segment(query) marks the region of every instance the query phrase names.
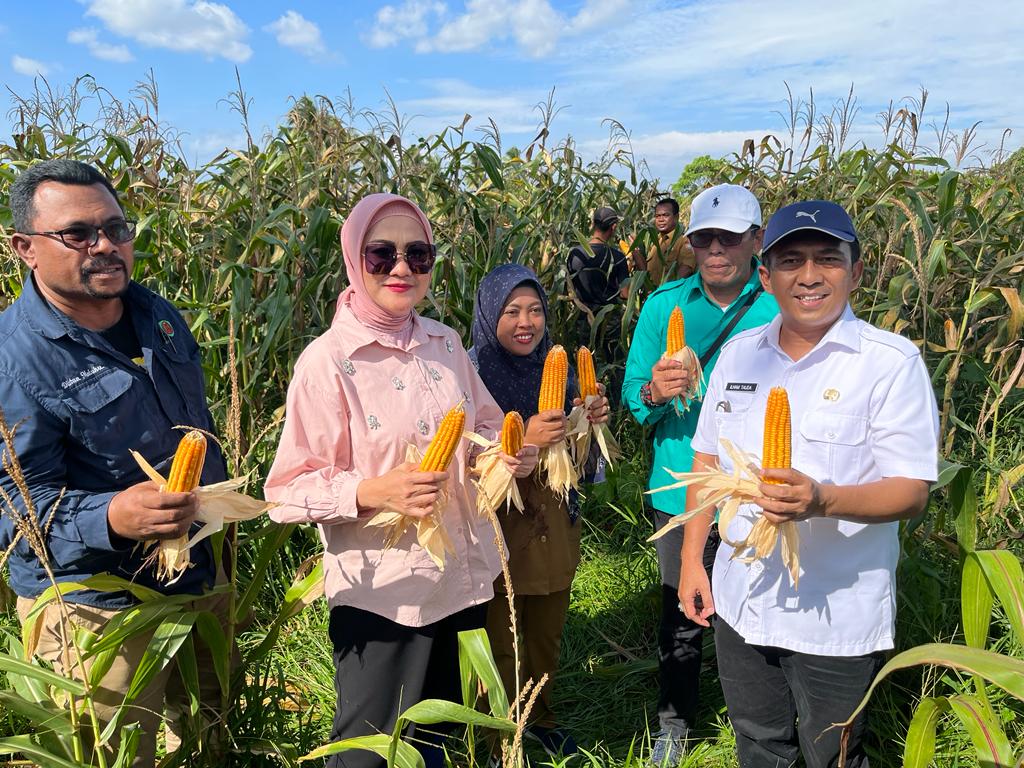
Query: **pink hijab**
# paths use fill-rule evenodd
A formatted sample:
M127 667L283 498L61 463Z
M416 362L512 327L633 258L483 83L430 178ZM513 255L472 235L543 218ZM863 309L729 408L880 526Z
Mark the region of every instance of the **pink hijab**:
M390 334L399 334L411 328L415 313L412 309L408 314L401 316L392 315L374 302L367 291L363 280L362 249L367 232L381 219L391 216L405 216L415 219L423 228L429 242L433 242L431 226L424 213L411 201L398 195L376 192L361 199L352 210L342 227L340 235L349 287L342 292L338 300L338 308L348 306L358 320L369 328Z

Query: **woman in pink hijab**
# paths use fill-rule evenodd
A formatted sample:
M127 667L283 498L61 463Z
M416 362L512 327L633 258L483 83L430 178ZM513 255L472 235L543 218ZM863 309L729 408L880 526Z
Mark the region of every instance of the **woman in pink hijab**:
M332 740L393 731L399 712L426 698L461 700L457 632L483 626L494 579L501 569L491 524L475 512L476 498L469 476L471 458L467 440L462 442L447 472L421 472L405 459L409 442L425 451L444 413L462 401L468 429L492 439L500 429L504 415L484 386L453 329L417 314L415 307L427 294L436 253L429 221L414 203L394 194L373 194L358 202L343 225L341 239L349 285L340 295L331 329L312 342L297 361L287 397L287 416L276 458L266 483L266 499L280 503L270 514L277 522L317 524L324 546L325 590L329 605L337 697ZM427 515L442 492L447 496L443 522L453 545L442 570L419 545L412 525L392 548L384 548L386 529L365 524L381 510L418 518ZM386 762L374 753L358 750L333 755L327 765L349 768L378 768ZM415 740L429 767L444 765L437 734L419 732ZM529 446L506 461L518 476L528 475L537 462L537 448Z

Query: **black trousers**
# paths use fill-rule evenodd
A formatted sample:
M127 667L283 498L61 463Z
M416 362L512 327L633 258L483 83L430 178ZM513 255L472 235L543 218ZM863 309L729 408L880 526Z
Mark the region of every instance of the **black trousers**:
M468 608L425 627L406 627L367 611L345 606L332 608L330 616L329 634L333 647L337 701L331 737L332 741L380 733L391 734L401 712L424 699L442 699L461 703L461 683L457 635L460 631L484 627L486 616L486 603ZM452 726L441 724L408 731L429 768L444 766L440 743ZM333 768L382 768L387 762L374 753L362 750L351 750L329 757L327 765Z
M807 768L824 768L838 765L841 729L830 726L847 719L860 701L884 660L884 651L853 657L821 656L768 647L750 645L728 624L716 616L714 623L719 675L736 738L740 768L786 768L795 764L801 752ZM867 719L862 713L855 723L848 743L846 768L867 768L869 761L862 748Z
M658 707L659 727L674 737L683 738L695 724L699 703L700 676L703 653L703 627L689 620L679 608L678 589L683 533L682 527L677 527L656 541L662 585L662 604L659 631L659 684ZM717 528L712 528L703 553L704 566L710 576L719 542ZM672 519L670 515L651 509L656 531Z

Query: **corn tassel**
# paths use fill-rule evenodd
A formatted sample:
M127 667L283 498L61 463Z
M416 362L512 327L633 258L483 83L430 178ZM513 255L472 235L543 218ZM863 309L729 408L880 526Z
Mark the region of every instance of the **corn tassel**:
M524 424L521 415L515 411L511 411L505 415L501 435L501 448L504 453L510 456L514 457L519 453L523 446L524 438Z
M680 307L676 306L671 312L668 323L665 354L670 357L686 347L684 318Z
M587 397L598 395L598 391L596 377L593 355L587 347L583 346L577 350L577 375L579 383L579 390L580 398L585 401Z
M564 409L568 370L568 361L565 349L560 345L553 345L549 351L545 360L538 402L538 412L542 413L546 411Z
M448 412L441 421L437 432L431 442L420 464L419 471L430 472L442 472L446 471L462 438L465 422L465 414L461 403Z
M769 391L764 423L763 454L762 469L789 469L791 465L791 429L790 406L786 390L781 387L774 387ZM774 484L783 484L780 480L764 478L764 482Z

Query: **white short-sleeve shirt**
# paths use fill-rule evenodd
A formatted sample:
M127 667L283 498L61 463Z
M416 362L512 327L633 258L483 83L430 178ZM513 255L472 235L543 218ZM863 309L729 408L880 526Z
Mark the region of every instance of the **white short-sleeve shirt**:
M725 345L709 382L693 443L693 450L717 456L723 469L732 470L732 461L718 442L723 437L747 452L761 458L766 400L771 386L784 386L788 392L792 416L792 467L825 484L858 485L893 476L933 481L937 478L938 420L934 391L919 351L910 341L857 319L849 306L814 349L795 363L778 345L781 316L764 326L737 335ZM793 587L778 547L769 558L749 564L730 559L734 548L721 544L712 575L716 612L750 644L784 648L817 655L854 656L894 647L895 573L899 552L898 523L863 524L819 517L799 522L800 588ZM732 541L744 538L760 511L753 505L745 505L725 532Z

